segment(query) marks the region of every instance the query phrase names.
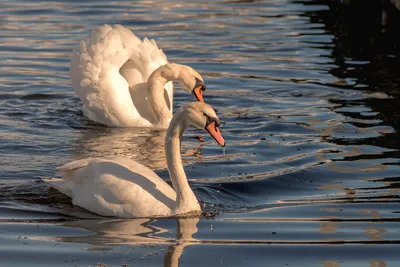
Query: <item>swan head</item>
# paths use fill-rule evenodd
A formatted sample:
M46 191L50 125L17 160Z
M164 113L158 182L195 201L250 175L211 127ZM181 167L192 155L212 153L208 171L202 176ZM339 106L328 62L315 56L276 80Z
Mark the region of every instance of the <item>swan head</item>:
M172 63L171 65L175 65L179 71L180 80L185 89L186 90L193 95L196 99L197 100L201 102L204 102L203 95L203 91L207 90L206 89L206 85L202 77L197 71L190 67L185 65L176 64Z
M221 134L219 127L220 127L220 122L216 114L214 109L209 105L205 103L199 102L191 102L184 106L183 109L186 114L185 125L192 125L200 129L207 131L214 139L217 143L223 147L226 145L225 141Z

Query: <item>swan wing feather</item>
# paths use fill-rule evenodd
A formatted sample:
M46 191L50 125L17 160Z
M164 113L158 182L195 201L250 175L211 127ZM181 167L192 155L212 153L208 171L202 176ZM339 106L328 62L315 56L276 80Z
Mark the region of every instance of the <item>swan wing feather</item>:
M129 60L124 64L120 70L121 75L127 80L133 98L138 94L147 96L147 86L141 87L140 88L140 84L143 83L147 84L148 79L153 72L160 67L168 63L167 57L163 51L157 45L154 39L145 38L134 48ZM170 104L170 107L172 107L173 94L173 84L170 80L165 86L168 96L168 100ZM148 109L150 107L145 107ZM147 111L150 113L152 111Z
M142 42L131 31L119 25L110 26L106 24L93 31L87 39L80 41L73 51L71 56L70 75L73 88L84 105L83 111L88 118L94 121L110 126L148 126L152 124L149 121L141 117L133 104L130 95L128 81L121 75L119 71L122 66L130 57L135 49Z
M167 183L151 170L137 162L125 157L117 156L103 158L92 158L77 160L62 166L58 170L61 174L63 179L55 178L44 180L61 192L71 197L73 204L84 208L95 213L106 216L131 217L144 217L149 214L162 216L166 216L170 214L173 207L176 196L175 191Z

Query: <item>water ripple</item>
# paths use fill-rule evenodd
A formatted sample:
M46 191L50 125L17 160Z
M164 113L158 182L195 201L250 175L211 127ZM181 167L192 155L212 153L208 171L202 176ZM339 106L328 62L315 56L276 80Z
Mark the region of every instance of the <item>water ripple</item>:
M362 36L355 33L371 27L361 25L356 18L348 22L338 1L220 1L183 3L178 1L49 1L31 1L2 2L0 45L0 201L0 257L6 266L16 266L14 259L34 256L27 250L20 251L22 246L36 245L37 264L59 265L60 259L88 266L99 262L99 252L107 264L118 265L132 263L125 255L132 252L135 266L148 266L148 262L164 261L165 266L175 266L185 247L189 246L179 263L192 267L193 260L214 250L219 252L203 260L211 265L247 266L245 258L250 257L257 263L265 262L267 248L286 251L268 258L274 265L285 265L288 253L295 247L302 266L320 265L333 266L356 259L381 264L380 257L392 263L391 250L398 249L399 156L398 129L398 60L397 41L390 37L398 35L389 19L383 30L367 32ZM114 154L128 156L155 170L163 179L169 180L163 149L165 132L146 129L110 129L89 121L82 115L80 102L71 88L68 71L70 54L77 41L103 23L119 23L133 30L140 37L154 38L171 61L190 65L201 73L208 85L204 100L214 106L223 124L221 129L227 143L225 157L212 139L199 130L189 129L183 138L182 151L185 168L191 184L203 207L204 216L195 222L175 219L143 220L113 220L103 219L72 205L69 199L42 183L40 178L53 176L55 167L74 159ZM174 109L193 99L177 87ZM47 254L62 250L60 258L50 259ZM308 253L318 250L330 257ZM350 247L355 256L344 257ZM127 245L135 245L136 252L128 251ZM205 144L192 137L204 136ZM375 244L375 250L371 250L366 244ZM345 252L338 244L347 244ZM371 20L361 20L368 26ZM204 254L192 255L193 251Z

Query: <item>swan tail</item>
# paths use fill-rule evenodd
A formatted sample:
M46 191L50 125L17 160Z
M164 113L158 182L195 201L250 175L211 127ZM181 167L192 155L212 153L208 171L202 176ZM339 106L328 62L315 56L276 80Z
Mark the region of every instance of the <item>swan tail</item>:
M84 159L76 160L68 163L56 168L57 171L62 175L64 179L68 179L71 178L71 174L78 170L79 169L83 168L89 165L89 163L96 159L92 158L86 158Z
M90 177L90 173L88 173L86 168L89 164L98 160L97 158L87 158L73 161L62 166L56 168L57 172L62 178L42 178L43 181L49 184L56 189L62 193L72 197L73 191L75 189L87 178Z
M43 181L49 184L49 185L57 190L62 193L70 197L72 197L72 192L75 185L72 181L58 178L42 178L42 182Z

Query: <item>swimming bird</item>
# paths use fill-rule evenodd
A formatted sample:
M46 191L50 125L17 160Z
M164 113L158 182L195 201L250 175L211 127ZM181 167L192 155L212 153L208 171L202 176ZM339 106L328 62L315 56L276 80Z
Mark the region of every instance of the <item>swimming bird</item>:
M166 217L184 214L199 214L201 210L198 200L190 187L184 170L180 151L181 137L186 127L192 125L207 131L221 146L225 147L225 142L219 129L220 123L218 118L212 107L205 103L199 102L192 102L185 105L176 112L168 128L165 140L165 154L172 187L150 169L128 158L120 156L114 156L103 158L90 158L74 161L58 168L63 178L52 178L43 180L60 192L72 197L72 203L99 215L129 218L144 217Z
M203 79L199 73L189 66L173 63L169 63L165 54L157 45L155 41L147 38L141 39L134 35L132 31L120 25L111 26L106 24L92 31L85 40L81 40L72 52L70 66L70 76L73 88L83 104L83 112L86 117L93 121L112 127L148 127L167 128L172 117L173 99L173 82L178 82L198 100L204 102L202 94L206 87Z

